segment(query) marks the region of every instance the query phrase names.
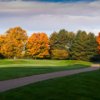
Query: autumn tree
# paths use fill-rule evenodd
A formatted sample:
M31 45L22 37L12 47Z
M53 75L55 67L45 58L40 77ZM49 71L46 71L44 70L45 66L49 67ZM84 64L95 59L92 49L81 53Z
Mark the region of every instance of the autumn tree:
M100 55L100 31L96 39L96 40L98 44L97 50L98 48L98 52Z
M31 57L32 58L36 59L37 58L42 58L40 59L44 58L48 58L49 56L49 40L46 34L44 33L35 33L31 35L28 40L27 45L27 55Z
M5 35L0 35L0 56L1 60L3 58L5 58L3 52L2 47L4 46L5 42Z
M5 41L5 36L4 35L0 35L0 53L3 45L4 45Z
M97 37L96 38L97 45L96 50L97 50L97 54L94 58L93 60L97 62L100 62L100 32L99 32Z
M5 37L5 42L3 46L2 47L2 52L4 55L5 56L8 58L13 58L17 57L18 58L22 57L23 45L23 44L27 39L27 35L25 30L24 30L20 27L14 27L16 28L11 28L6 32Z

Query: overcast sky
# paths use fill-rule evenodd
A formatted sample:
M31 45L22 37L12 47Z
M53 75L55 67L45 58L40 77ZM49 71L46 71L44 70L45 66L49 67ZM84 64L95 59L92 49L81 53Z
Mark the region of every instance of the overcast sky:
M45 32L48 34L49 34L60 29L65 29L69 31L75 31L75 32L80 29L89 32L94 32L96 35L100 30L100 0L0 0L0 33L4 33L7 29L12 28L10 27L20 26L24 29L26 29L28 33L28 35L30 35L34 32Z

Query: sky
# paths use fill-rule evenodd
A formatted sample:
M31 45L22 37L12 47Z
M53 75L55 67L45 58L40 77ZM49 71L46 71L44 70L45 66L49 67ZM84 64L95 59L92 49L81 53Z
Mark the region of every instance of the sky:
M79 30L84 30L88 32L92 32L96 34L97 35L100 30L100 0L0 0L0 34L4 33L4 32L10 28L14 27L19 26L26 30L28 34L29 35L30 35L35 32L44 32L48 34L49 35L53 32L55 31L59 31L61 29L65 29L69 31L73 31L75 32Z

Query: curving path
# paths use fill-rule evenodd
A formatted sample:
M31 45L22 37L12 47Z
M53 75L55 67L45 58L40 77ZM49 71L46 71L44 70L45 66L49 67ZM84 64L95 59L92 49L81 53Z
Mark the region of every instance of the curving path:
M2 81L0 81L0 92L2 92L12 89L26 85L33 83L35 83L41 81L55 78L60 77L67 76L80 73L85 72L87 72L97 70L100 68L98 67L97 67L91 66L93 67L85 68L78 69L63 71L55 72L44 74L30 76L21 78L14 79Z

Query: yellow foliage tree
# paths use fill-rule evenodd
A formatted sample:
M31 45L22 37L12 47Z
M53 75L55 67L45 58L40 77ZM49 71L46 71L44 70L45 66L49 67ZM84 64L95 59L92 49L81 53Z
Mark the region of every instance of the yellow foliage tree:
M5 35L0 35L0 58L3 58L4 57L3 50L2 49L5 43Z
M5 35L5 40L4 41L6 42L4 42L2 47L1 50L4 56L8 58L13 58L17 57L18 58L22 57L23 45L24 47L23 43L28 40L26 39L28 38L25 30L24 30L20 27L14 27L16 28L12 28L7 31Z
M33 58L45 58L49 56L49 40L46 34L44 33L34 33L34 35L33 33L31 37L29 37L27 44L27 54Z

